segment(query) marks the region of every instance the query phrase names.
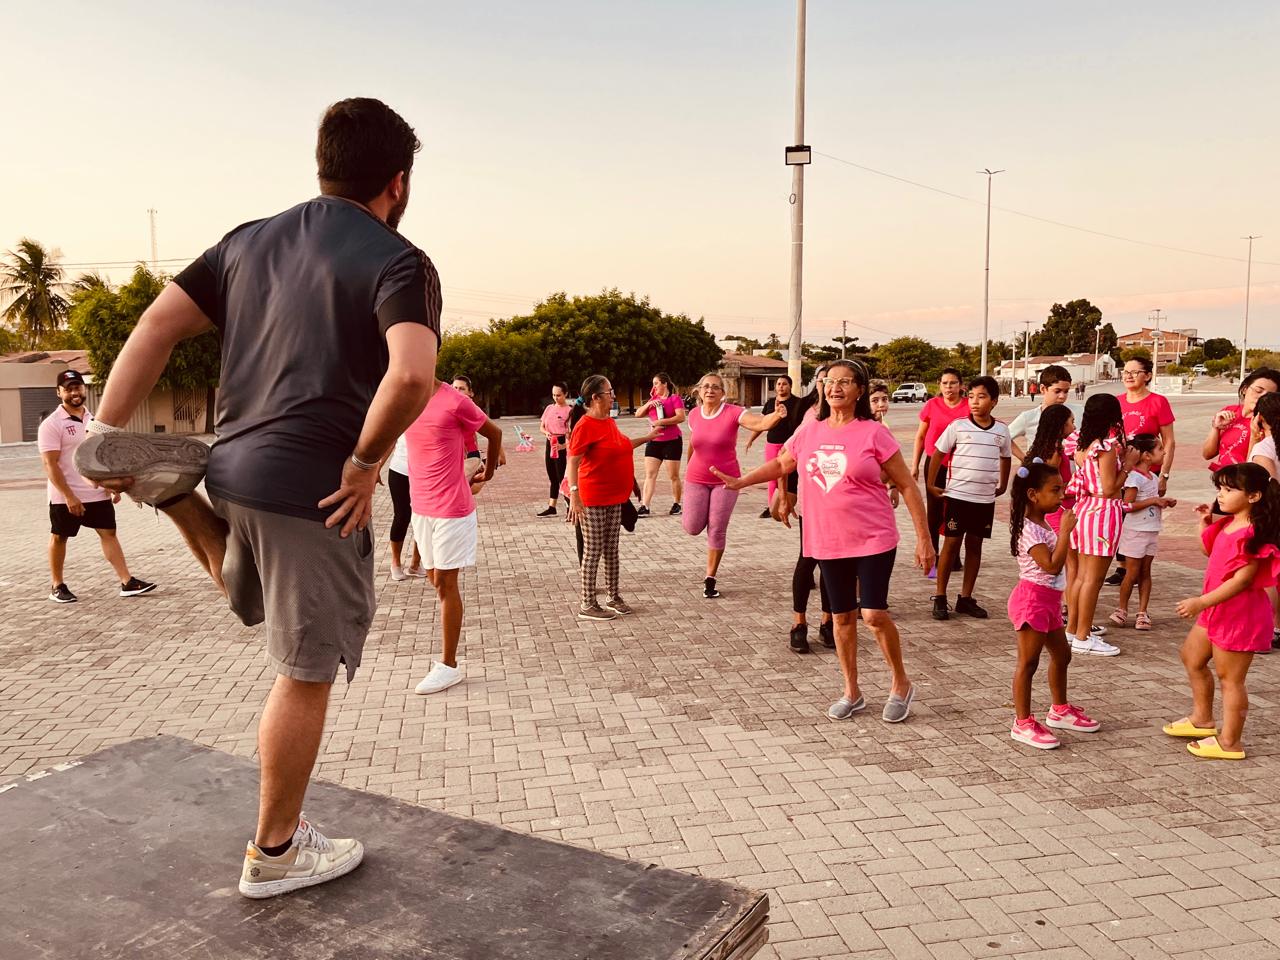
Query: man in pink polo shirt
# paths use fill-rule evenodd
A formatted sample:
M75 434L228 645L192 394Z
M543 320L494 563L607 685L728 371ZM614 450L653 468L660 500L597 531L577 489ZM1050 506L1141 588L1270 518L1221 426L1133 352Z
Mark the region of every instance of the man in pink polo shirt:
M441 656L414 691L424 695L442 691L462 681L464 675L456 660L464 608L458 582L461 569L475 566L478 535L476 508L466 456L467 438L478 432L487 440L487 456L480 482L488 482L502 459L502 432L472 400L452 386L437 380L427 406L405 433L408 455L412 530L430 580L436 588L441 612L442 643Z
M86 396L84 380L79 372L68 368L57 375L56 386L60 404L39 426L38 447L47 477L51 535L49 553L52 589L48 599L58 603L73 603L78 599L69 589L63 578L68 538L76 537L81 527L90 527L98 534L104 555L120 579L120 596L129 598L155 590L155 584L138 579L130 574L116 531L114 504L120 498L88 482L75 468L74 453L85 438L86 425L94 418L85 408Z

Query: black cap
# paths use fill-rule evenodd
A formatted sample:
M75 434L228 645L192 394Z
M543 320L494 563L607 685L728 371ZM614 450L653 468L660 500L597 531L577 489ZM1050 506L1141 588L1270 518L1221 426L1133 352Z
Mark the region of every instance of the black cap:
M85 382L82 375L74 369L67 369L58 374L56 380L56 386L60 388L65 387L71 384L77 384L84 385Z

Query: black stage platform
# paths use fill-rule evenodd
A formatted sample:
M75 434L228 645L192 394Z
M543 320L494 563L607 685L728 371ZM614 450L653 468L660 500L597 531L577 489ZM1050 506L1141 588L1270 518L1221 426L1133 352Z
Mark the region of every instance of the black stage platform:
M284 960L576 960L746 960L766 941L767 896L727 884L611 857L319 781L310 788L307 807L321 831L360 837L367 847L364 863L347 877L271 900L247 901L235 890L256 807L256 764L172 737L157 737L103 750L76 765L18 782L0 792L0 822L14 842L0 872L0 958L99 958L210 960L257 958Z

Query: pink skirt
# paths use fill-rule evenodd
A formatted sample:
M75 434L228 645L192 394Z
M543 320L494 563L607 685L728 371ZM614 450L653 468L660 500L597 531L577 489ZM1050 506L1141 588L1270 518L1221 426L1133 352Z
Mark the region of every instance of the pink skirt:
M1016 631L1028 627L1040 633L1047 633L1064 627L1061 611L1062 591L1026 580L1020 580L1009 596L1007 609L1010 620Z

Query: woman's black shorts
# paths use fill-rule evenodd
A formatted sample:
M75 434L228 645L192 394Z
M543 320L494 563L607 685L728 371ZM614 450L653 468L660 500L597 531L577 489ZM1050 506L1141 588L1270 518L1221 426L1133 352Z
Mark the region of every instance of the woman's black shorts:
M667 461L679 461L683 454L683 440L681 436L665 441L650 441L645 446L644 457Z
M888 590L896 556L896 547L880 554L818 561L832 613L848 613L859 609L872 610L888 610Z

